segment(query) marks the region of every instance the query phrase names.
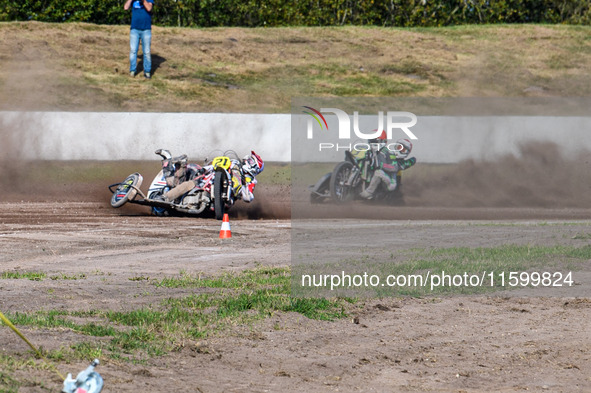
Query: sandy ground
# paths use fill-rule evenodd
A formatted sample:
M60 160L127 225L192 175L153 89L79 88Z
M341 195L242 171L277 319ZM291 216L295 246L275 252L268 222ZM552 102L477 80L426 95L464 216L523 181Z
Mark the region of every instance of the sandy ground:
M333 95L332 86L341 87L341 77L365 79L365 74L402 85L396 94L407 94L406 86L428 96L585 95L589 90L587 56L580 36L546 26L532 26L515 35L510 26L476 35L459 31L449 38L428 33L389 30L382 36L375 29L325 30L160 29L154 56L159 63L152 82L129 78L126 71L127 26L103 27L72 24L17 23L1 26L1 109L176 111L220 110L259 111L273 111L289 106L289 97L312 91ZM150 359L143 365L104 360L98 370L105 379L104 392L241 392L362 391L391 392L424 391L451 392L591 392L591 300L568 292L559 298L513 298L478 296L443 298L391 298L360 301L351 318L327 322L310 320L298 314L277 314L252 326L242 326L199 342L186 342L182 350ZM271 189L259 195L251 210L233 210L231 241L218 240L219 223L213 220L173 217L161 219L148 216L142 208L110 209L104 183L83 179L72 185L54 179L51 190L44 180L22 181L21 148L39 148L19 140L18 130L0 129L0 153L0 271L41 271L50 274L86 274L85 280L0 280L0 309L4 312L47 310L127 310L190 294L191 290L158 288L144 280L130 281L133 277L163 278L181 272L210 274L253 267L260 264L284 266L290 264L292 224L285 190ZM420 172L404 181L406 207L372 209L374 220L362 224L404 227L405 247L493 246L503 244L588 244L591 237L591 170L587 152L578 157L561 158L554 146L530 146L522 150L520 158L501 157L496 164L467 161L455 167ZM34 344L50 350L88 339L67 329L22 329ZM48 370L17 369L22 392L58 392L62 383ZM29 360L28 347L6 327L0 328L0 354ZM300 217L340 214L343 209L323 205L307 208ZM242 75L265 76L265 84L225 84ZM61 372L76 372L87 366L87 362L58 363ZM320 222L333 230L339 224L327 217ZM344 52L355 54L342 63ZM116 181L129 172L113 174ZM104 44L116 47L106 54ZM307 74L320 75L308 81ZM357 217L368 218L364 210Z
M99 370L106 382L104 392L146 391L237 392L365 391L512 392L522 391L591 392L591 328L591 300L568 295L556 298L514 298L479 296L444 298L397 298L361 300L352 318L330 322L310 320L298 314L277 314L252 326L239 326L227 333L198 342L187 342L182 350L148 360L145 365L104 361ZM232 220L232 240L219 240L219 221L193 218L155 218L130 210L116 210L96 202L10 202L0 203L0 249L2 272L15 270L88 275L85 280L0 280L2 311L129 309L158 302L163 298L189 295L190 290L157 288L145 281L129 281L130 277L145 276L156 278L178 274L182 270L191 273L203 272L212 274L264 265L289 265L292 221L283 219ZM476 225L470 221L430 221L423 218L417 221L388 221L388 225L402 227L411 247L419 246L426 235L440 245L473 246L508 244L587 244L588 240L573 240L574 234L591 234L591 220L561 220L542 226L537 220L500 222L495 225ZM67 329L22 329L31 341L49 350L83 339ZM14 376L27 380L44 381L44 386L22 386L21 392L57 391L60 382L48 371L36 371L31 375L20 369ZM26 358L28 348L8 329L0 329L1 354ZM62 371L78 372L86 363L58 364ZM364 224L380 225L375 219Z

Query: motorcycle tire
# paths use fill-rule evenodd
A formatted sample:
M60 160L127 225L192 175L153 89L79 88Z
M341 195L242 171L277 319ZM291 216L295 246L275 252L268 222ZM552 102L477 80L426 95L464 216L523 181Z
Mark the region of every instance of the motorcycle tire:
M113 194L110 203L113 208L118 208L122 206L130 200L134 198L138 191L133 187L140 187L142 182L142 177L139 173L135 173L130 175L122 182L119 185Z
M332 198L335 203L343 203L349 201L353 198L352 188L344 184L348 179L350 175L354 165L347 161L343 161L338 164L333 171L332 175L330 179L330 193Z
M311 188L310 203L315 204L323 202L327 195L330 191L330 180L332 172L325 175Z
M225 212L225 202L223 198L224 192L224 188L227 188L227 175L225 171L221 170L216 171L214 181L214 208L215 216L217 220L222 220Z

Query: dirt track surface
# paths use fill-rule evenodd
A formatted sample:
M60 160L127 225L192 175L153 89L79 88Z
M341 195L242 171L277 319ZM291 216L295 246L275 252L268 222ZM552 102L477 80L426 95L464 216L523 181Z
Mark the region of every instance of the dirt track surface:
M295 313L277 314L252 326L236 326L232 331L197 342L187 342L180 351L148 360L145 365L104 361L99 370L106 381L104 392L125 391L161 392L168 391L225 392L377 391L512 392L522 391L591 392L589 349L591 345L591 303L588 298L503 298L472 296L459 298L387 299L362 301L354 311L355 320L314 321ZM48 273L86 274L85 280L0 280L3 311L129 309L155 303L167 297L187 296L192 290L157 288L145 281L129 281L134 276L161 278L181 272L214 274L224 271L251 268L257 265L286 265L290 263L290 220L232 220L232 240L219 240L219 221L193 218L159 218L111 209L98 202L66 202L59 205L48 202L0 204L0 251L3 271L40 271ZM476 230L463 221L447 222L431 221L428 226L429 236L447 238L457 246L475 246L484 240L502 245L502 226L481 226ZM520 243L573 243L572 233L589 234L591 221L564 222L568 224L527 226L520 234ZM49 350L81 340L79 335L68 330L22 329L31 341ZM27 358L27 348L9 329L0 329L2 353ZM60 383L47 371L35 371L33 377L55 392ZM425 225L408 225L404 229L418 240L424 233ZM77 362L59 365L60 370L77 372L87 365ZM22 392L47 391L44 387L23 387ZM463 236L450 237L450 227ZM24 378L24 369L15 374Z
M38 203L1 204L2 228L0 232L4 270L16 269L73 275L83 273L90 277L81 289L79 284L71 288L60 288L60 297L77 299L62 305L69 309L73 307L85 309L104 306L123 307L137 306L136 301L149 303L150 299L133 299L136 289L123 284L131 277L144 276L148 277L177 275L180 271L212 273L230 269L254 268L256 264L289 264L289 221L279 220L252 222L244 220L232 222L232 240L219 240L220 222L212 219L203 219L174 217L160 218L147 215L132 215L124 211L107 208L100 204L68 202L62 204ZM18 304L18 300L12 301L12 297L21 298L29 290L33 291L24 297L27 311L40 308L56 307L56 299L43 295L47 288L7 288L2 302L10 308ZM111 284L100 279L105 274L120 277ZM91 285L93 274L97 285Z

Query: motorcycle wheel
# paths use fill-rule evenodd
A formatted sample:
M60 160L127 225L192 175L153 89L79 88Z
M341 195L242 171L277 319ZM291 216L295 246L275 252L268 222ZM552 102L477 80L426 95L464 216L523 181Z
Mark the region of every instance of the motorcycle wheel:
M135 196L137 192L135 188L141 186L141 182L142 178L139 173L135 173L130 175L122 182L119 185L113 194L110 203L113 208L118 208L122 206Z
M353 198L352 188L345 184L349 177L353 168L353 164L347 161L343 161L338 164L333 171L330 181L330 190L331 196L334 202L339 203L343 203L348 201Z
M224 188L227 184L227 176L225 171L219 170L221 171L216 171L214 181L214 208L215 216L217 220L222 220L225 212L225 202L223 198L224 192Z

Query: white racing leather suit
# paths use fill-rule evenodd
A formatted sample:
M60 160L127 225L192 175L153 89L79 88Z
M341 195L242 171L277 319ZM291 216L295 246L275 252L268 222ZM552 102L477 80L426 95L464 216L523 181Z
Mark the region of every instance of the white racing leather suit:
M232 165L231 169L232 177L232 182L235 195L241 199L246 202L251 202L254 198L254 189L257 183L256 177L244 169L241 162L237 160L232 160Z
M167 201L173 201L191 190L195 187L195 182L192 180L186 180L187 176L187 156L183 154L183 155L176 157L162 160L162 170L167 184L171 189L164 195Z

